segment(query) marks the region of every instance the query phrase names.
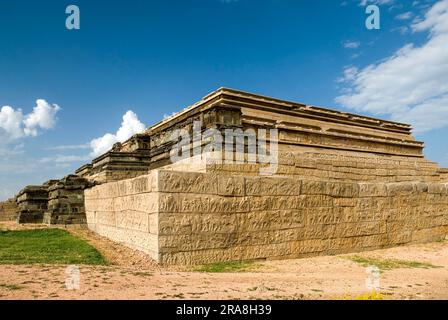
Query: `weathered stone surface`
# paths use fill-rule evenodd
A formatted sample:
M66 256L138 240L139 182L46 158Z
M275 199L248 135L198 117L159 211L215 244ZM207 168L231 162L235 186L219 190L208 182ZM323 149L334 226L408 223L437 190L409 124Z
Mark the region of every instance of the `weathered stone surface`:
M0 221L13 221L17 219L18 212L18 208L17 203L15 198L2 202L0 202Z
M447 171L428 161L423 158L423 143L412 138L410 125L335 111L229 89L221 88L210 94L189 108L150 127L144 133L135 135L125 142L115 144L110 151L78 169L75 174L90 180L101 182L119 181L146 174L151 169L173 166L172 170L185 171L223 171L246 175L258 175L261 165L246 162L241 164L215 164L202 162L171 164L170 151L175 142L171 140L173 131L181 129L191 134L194 121L202 121L202 130L217 129L223 132L230 128L244 131L271 128L278 129L279 140L278 175L295 175L311 179L336 180L344 182L405 182L409 181L446 182ZM244 153L244 159L248 160L248 153ZM248 139L246 146L253 144ZM200 147L206 148L206 143Z
M55 181L51 181L40 186L28 186L23 189L18 193L17 198L18 210L17 223L42 223L43 221L44 213L47 209L48 201L48 187Z
M87 217L91 228L113 239L157 256L157 261L166 264L191 264L240 259L283 258L362 251L415 242L433 241L444 238L448 227L447 195L443 185L433 184L428 187L423 183L352 183L304 180L299 178L230 176L225 173L195 173L154 171L150 173L158 177L158 188L138 194L131 194L131 188L120 188L121 181L94 187L86 192ZM123 230L150 235L154 242L149 245L148 238L142 236L124 237ZM213 188L206 188L212 185L211 180L218 184ZM125 183L135 183L133 179ZM196 185L190 186L193 181Z
M205 175L200 173L190 172L161 171L160 171L159 172L159 181L158 190L162 192L170 192L174 193L176 192L202 194L217 194L218 190L218 180L216 176L212 175Z
M94 231L113 240L120 242L128 246L148 253L153 259L158 260L158 253L159 249L158 245L159 223L160 225L158 209L159 194L156 192L157 188L157 172L151 172L150 174L128 180L119 181L95 186L89 189L85 190L85 206L87 223L89 228Z
M222 196L244 196L245 194L245 180L243 177L233 176L226 176L220 175L218 178L218 194Z
M74 175L69 175L48 187L48 205L43 217L43 223L48 224L61 224L65 225L70 224L85 224L86 222L84 199L84 190L91 185L87 179Z

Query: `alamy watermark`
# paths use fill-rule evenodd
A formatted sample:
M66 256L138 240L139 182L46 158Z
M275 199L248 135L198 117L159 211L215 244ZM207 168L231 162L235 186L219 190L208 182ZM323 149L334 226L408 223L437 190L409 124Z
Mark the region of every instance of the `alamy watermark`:
M365 13L369 15L365 21L365 25L368 30L378 30L381 28L380 21L380 9L378 5L372 4L366 7ZM79 6L71 4L66 7L65 13L69 15L66 18L65 25L68 30L80 30L80 10Z
M368 30L378 30L381 28L380 21L380 8L376 5L370 5L366 7L365 13L369 15L365 21L365 25Z
M67 290L79 290L80 288L80 270L78 266L75 265L71 265L67 267L65 271L66 275L65 284Z
M65 12L70 16L67 16L65 23L67 29L70 30L79 30L80 28L80 10L78 6L76 5L70 5L66 7L66 11Z
M170 158L172 163L176 163L180 161L185 164L193 164L196 162L205 161L209 164L260 164L259 174L264 175L272 175L276 173L278 169L278 130L254 129L224 129L223 132L215 128L210 128L202 131L202 121L194 121L192 133L185 129L178 129L173 131L171 135L171 141L176 142L170 152Z
M366 280L366 286L369 291L373 291L378 292L380 291L380 276L381 276L379 268L376 266L370 266L366 268L367 277Z

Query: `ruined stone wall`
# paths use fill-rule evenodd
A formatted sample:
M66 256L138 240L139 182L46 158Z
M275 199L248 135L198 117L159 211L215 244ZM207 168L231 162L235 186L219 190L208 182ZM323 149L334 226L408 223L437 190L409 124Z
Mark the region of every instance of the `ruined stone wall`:
M150 174L132 179L108 183L96 186L90 189L85 190L85 199L86 215L89 228L99 234L124 244L132 248L141 250L149 254L153 259L158 260L158 209L157 176L155 171Z
M48 200L48 183L40 186L28 186L21 190L17 196L18 209L19 209L17 220L18 223L42 223L43 221L44 212L47 210Z
M63 225L72 224L85 224L86 222L84 199L84 189L91 185L87 179L73 175L69 175L50 186L48 194L48 207L43 218L43 223L48 224L65 224Z
M380 248L416 242L434 241L443 239L448 232L448 197L446 184L430 183L349 183L316 181L279 177L272 178L256 177L240 177L199 173L161 172L159 178L159 262L166 264L189 264L244 259L293 258L311 255L353 252Z
M273 177L238 176L225 173L204 173L155 170L149 175L129 180L101 185L86 192L87 219L90 228L103 235L149 253L161 264L194 264L247 259L278 259L361 251L418 242L436 241L444 238L448 232L448 184L430 182L350 183L277 176Z
M18 209L17 204L15 199L10 199L6 200L8 201L0 202L0 221L11 221L16 220L18 213Z

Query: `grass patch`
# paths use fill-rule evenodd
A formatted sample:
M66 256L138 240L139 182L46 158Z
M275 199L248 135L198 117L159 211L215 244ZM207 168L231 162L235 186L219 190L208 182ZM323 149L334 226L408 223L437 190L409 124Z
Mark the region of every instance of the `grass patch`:
M401 268L422 268L426 269L435 268L441 268L440 266L436 266L428 263L419 262L415 261L397 260L393 259L381 259L366 257L355 256L348 258L352 261L361 265L365 267L372 266L376 266L380 271L384 271Z
M198 267L194 269L194 271L212 273L223 273L242 272L249 271L249 270L254 268L255 266L256 265L252 262L246 261L236 261L232 262L222 262L204 265Z
M106 260L96 249L86 242L72 235L67 231L59 229L37 229L33 230L0 231L0 264L79 264L102 265L106 264Z
M153 276L153 274L149 272L133 272L133 275L137 276L148 277Z
M0 288L4 288L12 291L15 290L20 290L24 288L23 286L12 284L0 284Z

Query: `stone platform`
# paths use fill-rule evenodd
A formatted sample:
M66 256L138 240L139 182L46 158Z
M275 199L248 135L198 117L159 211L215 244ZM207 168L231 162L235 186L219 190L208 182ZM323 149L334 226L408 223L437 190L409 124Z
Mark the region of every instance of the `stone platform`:
M87 222L90 228L100 234L145 252L161 264L192 264L251 259L280 259L371 250L412 243L443 240L448 233L448 191L446 183L421 182L364 182L354 183L281 176L271 177L237 176L224 173L204 173L155 170L148 175L129 180L104 184L86 191Z
M230 89L220 88L198 102L123 142L115 144L111 150L75 171L76 175L39 187L26 188L18 194L19 221L32 222L39 220L49 223L76 223L87 221L89 228L104 236L145 252L162 264L193 264L252 259L279 259L361 251L444 239L448 233L448 171L423 156L424 143L414 139L411 125L322 108ZM173 155L179 156L175 148L183 142L179 132L194 138L181 146L186 156L173 164ZM263 172L265 166L263 153L275 161L270 163L275 169L266 176ZM211 146L215 155L232 161L210 162ZM195 137L206 137L211 131L214 135L196 142ZM230 139L220 140L228 131L232 132ZM232 146L237 141L243 142L238 146Z
M410 125L341 112L234 90L222 88L205 97L197 103L147 129L146 133L133 140L140 141L139 148L117 146L113 151L127 156L130 151L144 155L148 166L146 174L130 179L122 180L111 178L85 192L87 221L89 228L107 237L148 253L161 264L193 264L252 259L280 259L370 250L412 243L442 240L448 233L448 171L423 157L424 144L412 137ZM247 134L264 130L277 130L273 141L271 134L261 137L277 144L276 170L269 176L260 176L262 163L243 163L209 162L206 157L194 156L207 148L207 143L190 143L186 145L190 157L175 163L170 162L170 154L177 141L172 139L173 133L180 130L192 134L200 122L200 135L211 129L221 133L231 129L244 139L244 161L252 156L248 151L252 143ZM92 179L98 174L84 169L85 178ZM147 137L143 144L141 136Z

